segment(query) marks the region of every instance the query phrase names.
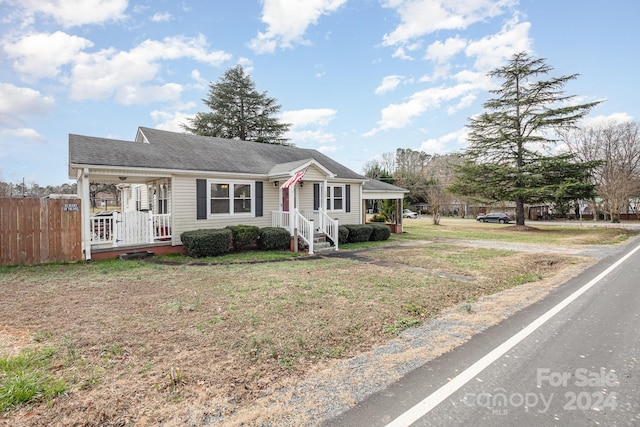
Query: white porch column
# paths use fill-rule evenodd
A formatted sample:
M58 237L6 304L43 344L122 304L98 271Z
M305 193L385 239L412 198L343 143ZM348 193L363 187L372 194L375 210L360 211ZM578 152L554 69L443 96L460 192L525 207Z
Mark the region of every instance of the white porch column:
M81 231L82 239L82 247L86 261L91 260L91 241L90 218L91 214L90 209L90 189L89 172L88 168L84 168L84 170L79 172L77 178L77 191L81 201L82 223Z
M288 201L288 205L290 228L290 234L295 237L295 229L297 218L294 209L295 204L294 199L294 186L290 186L287 190L289 194Z

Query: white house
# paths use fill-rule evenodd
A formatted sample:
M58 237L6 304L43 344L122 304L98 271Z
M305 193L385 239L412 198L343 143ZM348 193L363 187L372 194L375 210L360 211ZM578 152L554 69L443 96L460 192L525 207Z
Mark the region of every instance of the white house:
M322 233L337 247L337 224L362 224L365 220L364 200L370 192L372 198L390 198L398 200L400 209L405 190L391 185L369 180L316 150L194 135L140 127L133 142L69 134L69 177L78 181L78 190L83 206L83 248L86 259L91 259L92 253L126 247L181 246L180 234L185 231L206 228L223 228L229 225L277 226L289 229L309 245L312 254L314 233ZM116 183L121 192L122 205L119 213L89 216L89 189L90 183Z

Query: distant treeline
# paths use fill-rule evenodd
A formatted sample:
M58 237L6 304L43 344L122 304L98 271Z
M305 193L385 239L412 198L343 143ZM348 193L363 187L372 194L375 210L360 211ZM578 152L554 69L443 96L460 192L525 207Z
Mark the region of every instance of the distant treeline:
M51 194L77 194L77 187L76 183L71 184L67 183L60 185L48 185L44 187L34 183L22 183L16 184L8 182L0 181L0 197L19 197L38 198L45 197Z

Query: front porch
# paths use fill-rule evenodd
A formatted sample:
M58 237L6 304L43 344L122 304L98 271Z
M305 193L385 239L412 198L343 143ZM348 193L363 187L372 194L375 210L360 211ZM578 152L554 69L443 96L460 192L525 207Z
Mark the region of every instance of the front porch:
M272 211L272 226L288 229L292 237L301 239L307 245L309 254L314 254L314 246L317 242L317 236L322 235L329 239L332 250L337 251L339 243L338 240L338 220L329 217L324 210L320 209L316 210L300 210L295 208L291 211Z
M118 212L113 211L96 214L90 217L90 239L92 251L103 249L161 243L166 244L171 244L171 214L156 214L142 211Z

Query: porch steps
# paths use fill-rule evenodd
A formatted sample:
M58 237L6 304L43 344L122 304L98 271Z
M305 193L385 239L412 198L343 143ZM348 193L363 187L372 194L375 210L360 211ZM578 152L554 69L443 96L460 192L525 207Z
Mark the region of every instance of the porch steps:
M326 239L326 235L323 233L315 233L314 236L314 242L313 246L315 254L330 252L334 251L335 247Z

